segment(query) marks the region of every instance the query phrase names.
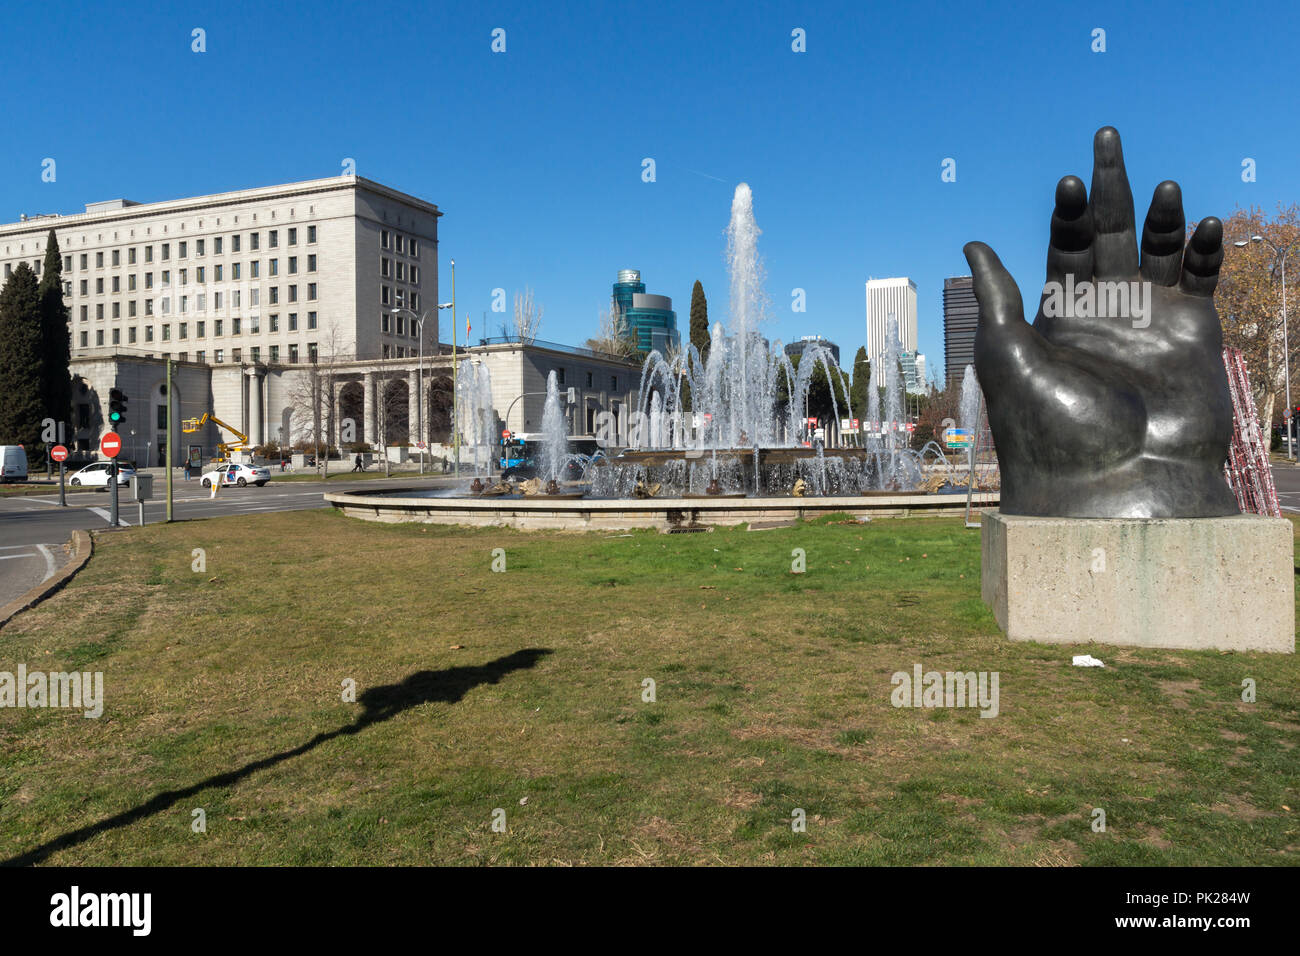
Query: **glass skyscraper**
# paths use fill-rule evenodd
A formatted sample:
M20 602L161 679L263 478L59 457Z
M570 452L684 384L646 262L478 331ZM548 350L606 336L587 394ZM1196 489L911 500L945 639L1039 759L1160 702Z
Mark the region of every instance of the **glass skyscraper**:
M612 287L612 305L622 316L642 352L657 350L663 353L669 348L676 348L680 342L675 315L670 297L647 294L639 270L625 269L618 272L618 280Z

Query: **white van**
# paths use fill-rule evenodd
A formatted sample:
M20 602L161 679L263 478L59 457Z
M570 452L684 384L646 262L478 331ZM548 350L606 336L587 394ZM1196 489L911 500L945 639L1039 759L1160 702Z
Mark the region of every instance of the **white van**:
M26 481L28 477L28 463L26 454L22 445L0 445L0 482L9 481Z

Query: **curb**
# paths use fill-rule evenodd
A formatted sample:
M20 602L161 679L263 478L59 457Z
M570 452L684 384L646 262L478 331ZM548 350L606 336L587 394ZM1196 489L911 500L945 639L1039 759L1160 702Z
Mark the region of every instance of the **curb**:
M73 556L65 566L49 579L37 585L21 596L0 609L0 629L21 612L31 608L60 589L85 566L94 551L90 533L84 530L78 529L73 531L70 543L73 549Z

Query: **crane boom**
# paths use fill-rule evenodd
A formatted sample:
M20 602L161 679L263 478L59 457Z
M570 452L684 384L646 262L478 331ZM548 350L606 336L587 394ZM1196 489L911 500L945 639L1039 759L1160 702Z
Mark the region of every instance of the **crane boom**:
M230 450L242 450L247 447L249 440L248 436L228 424L209 412L198 418L185 419L182 423L182 432L187 433L193 433L199 431L206 423L210 422L230 432L235 436L236 440L228 443L219 442L217 447L222 460L229 458Z

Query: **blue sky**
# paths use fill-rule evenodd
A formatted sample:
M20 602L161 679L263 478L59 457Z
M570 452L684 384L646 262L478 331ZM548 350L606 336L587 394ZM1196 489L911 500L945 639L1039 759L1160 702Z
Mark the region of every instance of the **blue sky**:
M85 202L121 197L149 201L335 175L349 156L360 173L440 205L442 299L451 298L447 259L457 259L457 303L481 335L493 288L532 288L545 309L542 338L577 344L593 333L619 268L640 268L650 292L672 296L684 330L693 280L702 280L715 322L728 314L723 235L736 182L753 188L772 307L771 337L827 334L849 353L865 341L864 280L908 274L919 284L920 349L942 363L941 281L967 272L961 245L975 237L990 243L1036 302L1055 182L1069 172L1091 179L1091 135L1102 124L1120 128L1140 222L1154 186L1165 177L1181 182L1189 219L1295 200L1300 192L1300 139L1293 74L1300 17L1296 3L843 3L372 4L372 3L25 4L8 11L0 46L6 137L0 152L0 222L24 213L79 212ZM1243 183L1240 164L1247 156L1257 163L1257 182ZM41 182L43 158L57 159L57 182ZM190 52L194 27L206 30L207 53ZM506 53L491 52L492 29L506 29ZM957 182L941 182L943 159L956 159ZM806 289L807 312L790 310L794 288ZM806 30L807 53L791 51L793 29ZM1106 53L1091 52L1093 29L1106 30ZM641 181L645 157L656 160L656 182Z

